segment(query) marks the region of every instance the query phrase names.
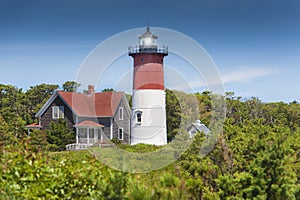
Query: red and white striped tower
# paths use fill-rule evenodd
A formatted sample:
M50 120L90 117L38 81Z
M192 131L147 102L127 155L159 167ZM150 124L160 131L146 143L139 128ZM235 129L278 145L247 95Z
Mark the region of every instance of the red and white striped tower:
M150 28L148 27L146 32L139 37L139 45L135 47L129 47L129 56L133 57L134 61L133 89L132 100L132 110L131 133L131 144L146 143L146 144L163 145L167 143L166 119L164 77L163 61L164 57L168 55L168 51L167 47L159 48L157 44L157 36L156 36L150 32Z

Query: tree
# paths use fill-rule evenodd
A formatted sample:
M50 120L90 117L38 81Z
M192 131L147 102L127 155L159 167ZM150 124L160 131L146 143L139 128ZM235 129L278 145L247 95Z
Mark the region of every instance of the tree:
M102 90L100 91L102 92L112 92L116 91L112 88L106 88Z
M63 91L70 92L76 92L77 90L81 85L81 84L74 81L67 81L61 86L63 87Z
M15 137L13 135L9 130L9 126L8 125L5 121L1 115L0 116L0 150L3 147L10 146L8 145L13 145L16 141Z
M14 133L15 137L21 137L25 132L25 123L26 125L25 119L27 118L26 105L24 101L25 97L25 96L22 90L14 86L0 84L0 112L3 118L7 124L9 128L9 132L10 131Z
M132 107L132 95L126 93L125 95L130 107Z
M251 192L251 198L255 197L268 199L272 200L281 199L296 199L297 185L296 186L297 180L296 169L293 167L295 162L295 158L294 151L290 148L292 143L294 139L289 137L289 133L283 132L278 132L276 136L274 135L271 140L266 142L266 149L260 152L250 167L250 172L255 178L252 183Z
M201 200L199 199L217 199L216 192L218 188L216 183L216 179L221 173L220 167L218 165L219 163L224 162L224 159L219 159L223 156L221 151L219 149L215 148L210 152L208 156L204 157L200 157L199 151L204 140L204 133L197 133L194 137L192 143L187 151L183 153L180 159L180 164L182 173L185 178L189 191L192 196L193 197L189 199Z
M31 86L29 90L26 91L26 96L25 103L27 108L27 112L30 116L30 119L26 121L28 122L26 123L32 123L35 118L34 116L38 111L50 97L54 92L55 90L59 88L59 86L58 85L54 85L48 84L43 83L44 84L37 85L35 86Z
M68 144L73 143L75 143L75 135L74 131L68 129L67 124L66 126L66 121L62 119L59 119L58 121L50 123L50 129L48 130L46 130L47 137L47 141L50 145L49 146L49 150L52 151L61 151L65 150L65 146Z
M31 147L32 151L37 152L41 151L45 151L48 150L48 144L46 135L45 131L39 130L33 130L28 138L28 142Z
M181 120L181 109L180 104L176 96L172 90L166 89L166 107L167 125L167 139L169 143L176 135L179 129L180 124Z
M212 104L212 100L211 97L212 93L208 91L204 91L201 93L197 93L195 94L197 98L199 107L199 112L201 120L203 123L208 125L211 119Z

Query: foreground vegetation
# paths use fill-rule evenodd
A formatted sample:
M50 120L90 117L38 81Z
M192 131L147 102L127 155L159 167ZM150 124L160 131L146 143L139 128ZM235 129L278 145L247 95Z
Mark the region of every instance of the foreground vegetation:
M227 121L226 130L232 130L231 134L227 133L221 136L212 152L201 160L198 151L203 135L198 134L187 152L182 154L181 158L167 167L148 173L134 174L116 171L104 165L92 154L88 151L64 152L49 152L41 151L33 142L30 137L20 142L18 147L7 147L2 149L1 160L1 170L0 195L1 199L242 199L247 198L270 199L297 199L300 193L299 188L299 145L299 131L293 132L276 127L269 127L264 129L262 125L255 122L250 122L246 125L233 128L229 121ZM155 146L143 145L131 146L121 145L123 149L138 149L145 152L157 150ZM233 138L226 144L225 138ZM125 164L131 160L124 160Z
M281 102L271 103L263 103L258 98L245 99L235 97L233 93L227 93L225 98L227 109L227 117L224 123L223 133L218 136L217 142L211 152L204 157L199 157L199 150L205 137L202 133L198 133L187 151L183 153L172 163L160 169L146 173L130 173L114 170L100 162L98 156L91 151L81 151L71 152L59 151L63 143L56 147L49 139L49 135L59 135L59 131L64 128L61 124L54 126L51 132L35 132L28 136L22 126L35 120L30 116L29 107L25 102L27 92L23 92L13 87L1 85L0 99L0 199L275 199L300 199L300 164L299 160L300 152L300 106L298 102L285 103ZM186 105L179 105L178 98L186 99L180 103L191 104L192 99L189 95L167 90L168 134L169 142L173 139L179 126L182 114L190 111L182 111ZM200 119L208 125L212 110L209 91L193 95L199 102ZM156 152L162 148L143 144L132 146L117 144L119 148L129 152ZM134 161L129 157L120 161L126 165ZM107 156L113 158L117 155L111 155L106 150ZM63 141L64 138L52 137L56 140ZM19 95L23 96L19 100Z

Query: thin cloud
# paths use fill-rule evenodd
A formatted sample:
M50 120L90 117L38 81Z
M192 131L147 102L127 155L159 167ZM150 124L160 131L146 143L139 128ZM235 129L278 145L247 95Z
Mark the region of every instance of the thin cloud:
M220 78L217 78L216 77L216 82L212 80L209 84L204 81L203 79L191 80L180 81L180 83L174 83L169 85L171 88L183 91L191 90L199 88L206 88L210 86L222 84L234 83L245 83L253 81L254 79L266 76L273 74L277 72L277 69L269 68L257 68L249 67L247 68L240 68L235 70L228 73L220 74ZM221 77L222 83L220 81L219 81Z
M253 79L269 75L275 73L276 71L275 69L267 68L241 68L226 74L222 75L223 82L224 84L229 83L236 83L251 82Z

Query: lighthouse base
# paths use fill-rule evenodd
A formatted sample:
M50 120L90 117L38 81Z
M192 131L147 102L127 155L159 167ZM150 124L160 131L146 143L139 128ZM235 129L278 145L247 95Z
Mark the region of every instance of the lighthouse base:
M131 144L133 145L141 143L155 145L163 145L167 144L166 130L165 128L157 127L140 127L142 128L136 127L134 130L134 132L131 137ZM145 134L146 133L148 134Z
M157 145L163 145L167 144L166 116L165 103L165 90L136 90L133 92L132 107L131 134L131 144L136 144L141 143Z

